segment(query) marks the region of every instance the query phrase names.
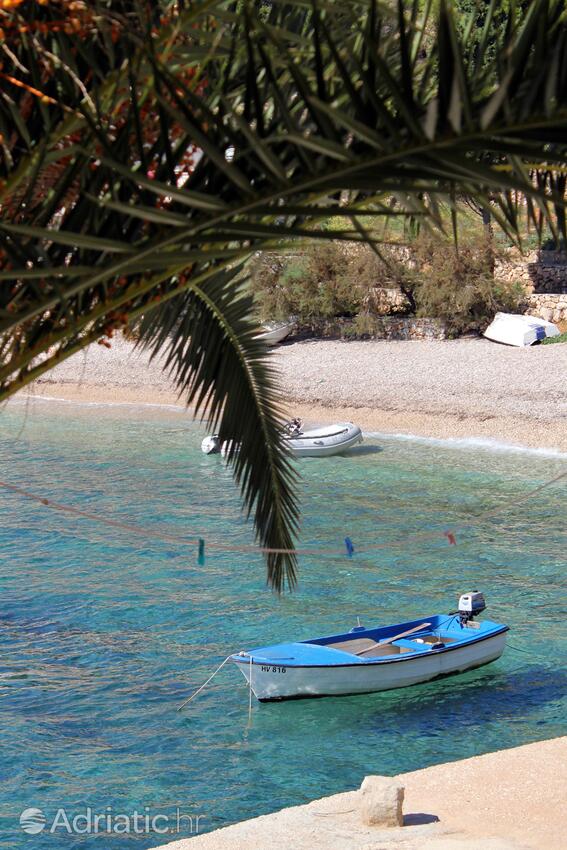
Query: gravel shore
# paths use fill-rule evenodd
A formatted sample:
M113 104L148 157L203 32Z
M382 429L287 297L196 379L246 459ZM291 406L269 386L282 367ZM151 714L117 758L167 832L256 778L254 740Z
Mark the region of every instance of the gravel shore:
M519 349L496 344L480 338L447 341L382 341L374 342L308 341L281 347L274 354L282 373L285 394L308 404L317 403L325 406L374 407L386 410L411 411L422 410L433 413L472 416L527 416L538 421L547 422L563 417L567 427L567 345L543 346Z
M567 451L567 345L537 346L520 350L474 338L449 341L399 341L352 342L311 340L285 344L271 354L281 374L282 399L289 413L302 415L308 422L353 419L367 430L441 437L484 438ZM93 344L86 353L75 355L35 383L31 393L72 399L117 402L183 404L158 360L150 361L147 355L134 350L132 344L118 338L110 349Z
M310 341L283 346L275 354L282 376L284 396L299 406L304 417L308 419L329 418L329 408L336 414L342 409L343 417L355 420L366 429L397 433L401 432L441 438L483 438L567 451L567 343L519 349L496 344L480 338L447 341L386 341L366 342Z

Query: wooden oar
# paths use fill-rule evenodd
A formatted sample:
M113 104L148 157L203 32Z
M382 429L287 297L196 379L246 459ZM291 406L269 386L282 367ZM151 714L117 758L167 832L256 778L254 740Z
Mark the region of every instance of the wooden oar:
M374 649L379 646L383 646L388 645L397 640L412 634L425 628L431 626L432 623L426 622L403 632L398 634L383 641L377 642L372 646L355 653L358 656L362 655Z

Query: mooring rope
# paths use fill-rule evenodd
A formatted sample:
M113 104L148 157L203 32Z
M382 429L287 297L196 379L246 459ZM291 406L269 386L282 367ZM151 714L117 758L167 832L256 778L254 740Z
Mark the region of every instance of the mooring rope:
M210 677L188 698L175 710L180 711L200 693L212 680L220 671L224 666L230 659L232 655L228 655L223 661L216 669Z

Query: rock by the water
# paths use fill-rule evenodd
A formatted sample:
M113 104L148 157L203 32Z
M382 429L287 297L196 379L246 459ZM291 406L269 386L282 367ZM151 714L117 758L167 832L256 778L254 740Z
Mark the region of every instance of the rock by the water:
M403 825L403 812L404 786L395 778L372 775L363 780L360 791L360 811L362 822L367 826L397 827Z

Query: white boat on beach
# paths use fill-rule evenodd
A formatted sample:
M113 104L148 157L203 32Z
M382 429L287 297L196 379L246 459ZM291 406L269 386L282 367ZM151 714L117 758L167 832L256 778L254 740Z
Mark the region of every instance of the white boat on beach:
M297 457L325 457L342 454L363 441L363 435L360 428L352 423L338 423L304 431L299 419L286 424L285 428L284 439L292 454ZM201 448L204 454L215 454L220 453L225 457L230 446L230 442L221 443L219 435L212 435L207 437L202 441Z
M548 337L560 335L560 330L555 324L534 316L510 314L498 312L491 323L486 329L483 334L487 339L509 345L519 347L530 346Z
M268 323L263 325L261 333L257 334L255 339L264 341L268 346L273 346L278 344L288 337L293 330L295 325L294 321L285 323Z
M266 646L232 655L229 659L237 665L258 700L265 701L368 693L410 686L485 665L497 659L504 651L508 626L488 621L476 621L474 617L485 609L483 593L473 592L461 595L458 611L448 614L436 614L410 621L377 628L355 627L348 632L296 642Z

